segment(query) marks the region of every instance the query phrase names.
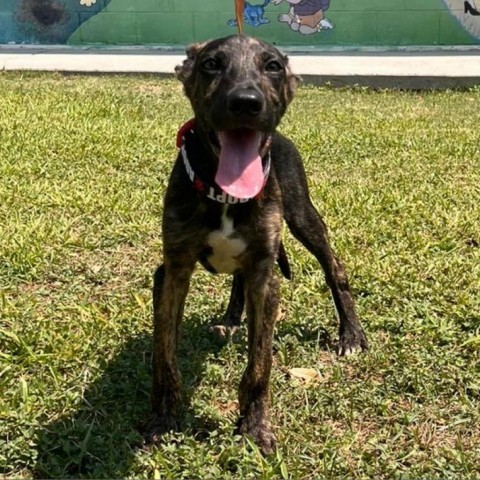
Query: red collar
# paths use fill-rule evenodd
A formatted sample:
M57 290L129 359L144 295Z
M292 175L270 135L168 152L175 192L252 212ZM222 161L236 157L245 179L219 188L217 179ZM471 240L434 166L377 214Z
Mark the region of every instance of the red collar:
M194 132L196 126L196 122L195 118L189 120L182 126L181 126L177 134L176 139L176 146L177 148L181 148L183 143L184 143L184 138L187 132L191 131Z

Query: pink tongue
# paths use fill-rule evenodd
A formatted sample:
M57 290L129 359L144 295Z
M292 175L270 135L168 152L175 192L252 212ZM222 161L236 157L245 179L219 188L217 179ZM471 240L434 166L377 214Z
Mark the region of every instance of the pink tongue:
M238 198L245 199L255 197L262 189L264 182L264 177L261 157L258 152L261 138L260 133L249 129L234 129L236 130L223 131L218 133L221 150L215 181L226 193Z

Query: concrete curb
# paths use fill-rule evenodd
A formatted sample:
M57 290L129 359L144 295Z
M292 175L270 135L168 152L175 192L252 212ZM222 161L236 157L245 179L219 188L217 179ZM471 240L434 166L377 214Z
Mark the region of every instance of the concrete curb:
M319 85L328 83L334 86L346 86L357 85L379 88L428 89L463 88L480 85L480 48L469 49L390 51L334 51L288 52L293 70L303 78L305 83ZM167 75L173 75L175 66L181 63L185 57L183 53L177 49L155 48L120 48L94 49L59 47L22 47L0 46L0 71L53 71L75 73L94 73L129 74L142 73Z

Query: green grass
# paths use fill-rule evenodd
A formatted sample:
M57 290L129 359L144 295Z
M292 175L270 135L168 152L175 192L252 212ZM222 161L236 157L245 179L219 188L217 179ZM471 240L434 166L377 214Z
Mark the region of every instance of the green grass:
M292 282L282 282L282 319L277 325L272 383L272 415L279 443L277 456L264 459L253 446L232 434L237 411L236 390L245 362L245 338L224 345L208 333L208 325L223 312L228 296L229 277L207 275L200 268L195 274L183 324L180 351L186 401L183 433L167 435L165 443L150 453L135 448L140 439L137 428L148 413L151 342L151 274L161 258L160 223L163 193L175 154L174 140L177 127L191 115L178 83L149 77L90 77L2 73L0 79L0 471L10 477L175 478L472 478L480 478L480 156L478 136L480 91L411 93L301 88L280 129L295 140L303 154L314 201L327 222L335 248L346 265L371 347L370 353L340 360L334 353L337 334L334 312L320 269L310 254L286 233L286 244L295 277ZM291 367L316 368L321 381L304 387L286 374Z

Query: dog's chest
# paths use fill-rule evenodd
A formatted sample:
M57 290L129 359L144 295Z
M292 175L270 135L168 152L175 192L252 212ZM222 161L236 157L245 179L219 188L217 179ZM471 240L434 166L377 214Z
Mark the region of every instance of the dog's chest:
M243 238L235 231L233 219L228 216L228 204L222 207L221 223L220 228L209 233L207 239L207 243L211 250L211 254L207 257L207 261L217 273L224 273L233 274L240 266L240 255L245 251L247 244Z

